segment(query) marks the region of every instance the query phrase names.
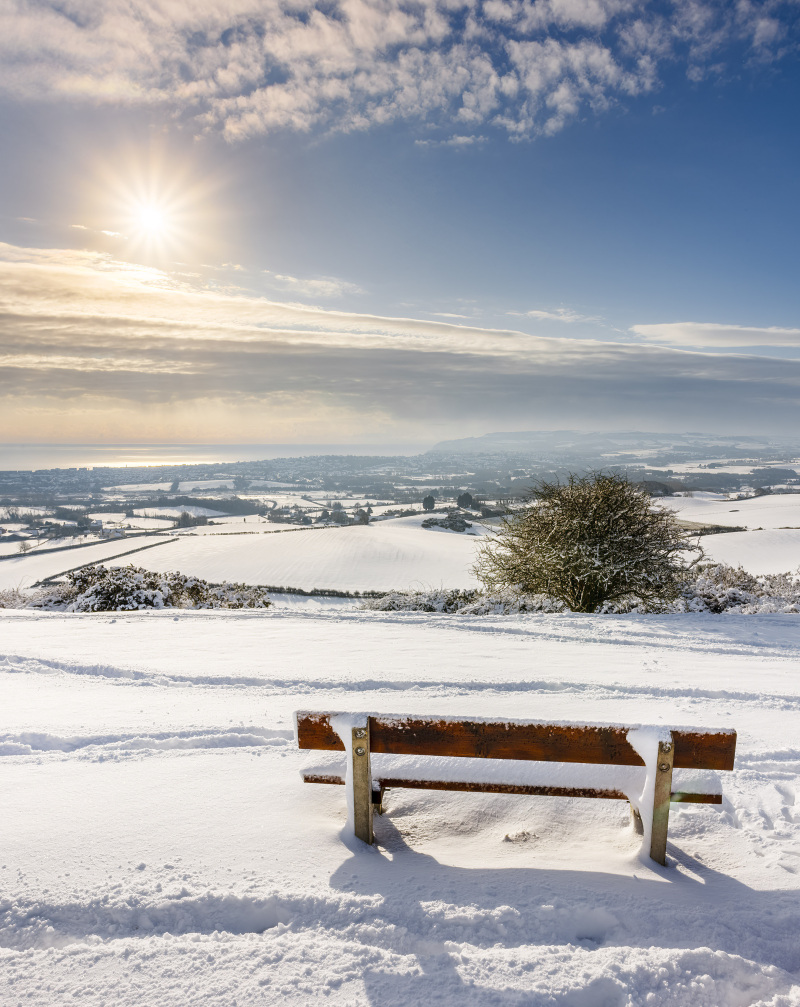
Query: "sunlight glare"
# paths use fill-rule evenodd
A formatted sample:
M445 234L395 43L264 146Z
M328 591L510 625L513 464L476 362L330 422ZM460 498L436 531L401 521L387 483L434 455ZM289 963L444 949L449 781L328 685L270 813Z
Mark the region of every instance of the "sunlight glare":
M136 213L139 224L142 230L157 234L165 232L168 228L167 217L164 211L157 206L149 205L144 205L139 207Z
M126 147L119 150L96 168L93 192L101 191L108 214L103 223L119 234L120 242L115 250L131 260L162 268L191 257L200 261L211 253L217 239L215 196L221 181L206 174L200 176L192 159L173 155L164 147L154 146L145 151Z

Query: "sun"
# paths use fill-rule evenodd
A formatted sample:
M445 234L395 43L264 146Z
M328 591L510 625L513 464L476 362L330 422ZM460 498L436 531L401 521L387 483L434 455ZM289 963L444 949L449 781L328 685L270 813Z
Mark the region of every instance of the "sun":
M186 227L185 215L178 200L157 192L152 192L141 195L130 194L124 227L132 249L149 257L169 255L177 252L183 238Z
M161 206L144 204L134 209L134 216L140 231L154 235L163 235L170 229L170 225L167 212Z
M96 166L92 181L92 199L97 202L100 192L103 217L96 229L113 240L115 253L133 261L164 268L176 263L201 262L211 254L219 239L217 193L223 181L219 176L199 167L194 157L180 156L157 144L144 150L122 145Z

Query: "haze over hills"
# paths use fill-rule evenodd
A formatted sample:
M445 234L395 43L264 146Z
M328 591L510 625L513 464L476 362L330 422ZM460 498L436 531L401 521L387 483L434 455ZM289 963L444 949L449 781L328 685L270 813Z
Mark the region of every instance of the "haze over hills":
M742 434L725 435L702 432L667 432L621 431L600 433L571 430L494 432L479 436L439 441L429 449L428 454L552 453L569 452L602 455L626 452L681 452L700 458L709 453L738 457L777 452L795 454L800 448L800 437L755 436Z

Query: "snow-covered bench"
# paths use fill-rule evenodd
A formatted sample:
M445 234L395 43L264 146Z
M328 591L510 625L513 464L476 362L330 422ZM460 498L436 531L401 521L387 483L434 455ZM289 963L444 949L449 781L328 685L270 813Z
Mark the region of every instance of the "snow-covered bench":
M304 782L349 785L352 798L352 821L356 836L370 844L373 840L373 808L381 814L384 790L405 788L629 800L649 844L650 857L665 864L670 802L721 804L722 799L717 770L733 770L737 732L728 729L676 728L511 720L502 721L474 718L303 712L294 714L299 748L345 753L345 758L303 771Z

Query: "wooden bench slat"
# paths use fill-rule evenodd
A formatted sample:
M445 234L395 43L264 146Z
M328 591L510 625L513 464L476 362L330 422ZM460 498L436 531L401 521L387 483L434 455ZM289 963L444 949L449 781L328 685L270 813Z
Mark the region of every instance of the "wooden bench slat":
M514 722L506 723L464 719L400 718L374 716L370 718L371 752L376 753L491 758L572 763L643 766L644 762L627 739L628 728L615 726L591 726ZM736 733L674 730L672 734L675 746L674 768L733 770ZM329 714L299 713L297 718L299 748L343 752L343 743L331 726Z
M476 783L461 781L413 780L411 779L386 777L374 780L384 789L416 789L543 796L578 797L605 799L628 800L628 796L620 791L590 788L551 787L540 785L522 785L495 783ZM689 803L722 804L722 794L697 794L678 792L672 792L670 799L671 803ZM344 785L346 780L339 775L311 773L303 776L304 782L325 784Z

